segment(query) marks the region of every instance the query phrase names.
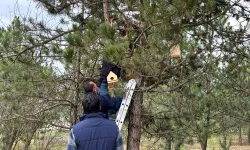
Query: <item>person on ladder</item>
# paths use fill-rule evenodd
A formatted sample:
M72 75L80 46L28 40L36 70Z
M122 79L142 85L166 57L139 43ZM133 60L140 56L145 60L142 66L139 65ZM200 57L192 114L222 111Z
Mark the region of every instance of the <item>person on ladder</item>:
M122 97L123 93L118 90L116 90L120 92L112 92L110 93L114 93L110 95L109 86L112 85L113 85L113 83L111 84L108 83L107 78L110 73L111 72L117 76L118 79L121 75L121 68L114 64L107 61L103 61L102 68L100 69L100 73L97 84L94 82L90 80L84 82L83 87L87 95L92 92L99 94L100 96L101 111L106 115L106 118L109 118L109 116L113 116L110 118L115 119L115 115L116 113L119 109L122 101ZM115 87L111 87L113 91L115 91L114 88Z

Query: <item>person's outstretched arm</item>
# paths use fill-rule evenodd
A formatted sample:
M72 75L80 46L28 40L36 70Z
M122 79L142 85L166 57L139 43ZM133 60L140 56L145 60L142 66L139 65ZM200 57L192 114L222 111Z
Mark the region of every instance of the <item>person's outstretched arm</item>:
M124 150L122 137L121 136L119 131L118 130L118 134L116 142L116 150Z

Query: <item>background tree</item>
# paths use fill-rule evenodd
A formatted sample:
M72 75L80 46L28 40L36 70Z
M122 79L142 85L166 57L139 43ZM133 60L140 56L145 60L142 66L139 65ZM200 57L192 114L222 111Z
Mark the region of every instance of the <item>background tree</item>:
M39 117L41 125L37 125L37 129L46 124L51 124L55 126L62 126L60 121L53 120L56 119L66 121L70 124L62 127L69 128L78 121L78 117L81 113L80 99L82 95L81 88L82 81L86 79L97 79L101 60L107 60L116 64L126 70L126 75L137 79L138 85L129 113L130 117L128 131L128 149L140 149L141 133L151 137L156 137L165 141L165 148L170 149L174 146L177 150L185 143L192 142L194 138L198 140L203 150L207 149L207 141L213 134L225 135L234 128L240 116L247 116L249 106L247 101L248 87L248 67L247 63L249 55L248 45L249 35L248 30L249 14L248 1L229 1L225 0L217 1L213 0L203 1L194 0L190 1L164 1L160 0L148 1L132 1L128 0L116 1L69 0L61 1L36 0L37 4L48 11L51 15L61 18L59 26L49 26L44 21L30 18L15 20L8 29L2 29L1 52L2 59L10 64L15 64L19 71L14 78L18 81L25 79L27 85L24 91L35 91L35 97L28 96L27 100L37 105L37 100L44 103L40 110L28 110L34 112L33 117ZM65 73L57 74L47 61L60 61L65 67ZM180 46L182 56L178 59L172 58L170 50L176 45ZM24 69L26 65L31 66L40 71L28 73L28 79L20 75ZM29 76L33 76L40 79L45 79L38 86ZM25 117L28 113L23 111L14 113ZM11 96L10 100L17 104L18 99ZM231 19L238 23L237 27L233 26ZM46 114L55 114L55 118L50 118ZM44 77L37 72L44 72L48 76ZM10 83L11 89L16 90L14 84ZM248 123L247 119L240 124ZM5 116L0 119L8 120ZM65 110L63 113L57 109ZM32 133L26 137L32 137ZM5 93L10 94L7 89ZM6 69L3 74L9 71ZM42 112L46 112L44 117Z

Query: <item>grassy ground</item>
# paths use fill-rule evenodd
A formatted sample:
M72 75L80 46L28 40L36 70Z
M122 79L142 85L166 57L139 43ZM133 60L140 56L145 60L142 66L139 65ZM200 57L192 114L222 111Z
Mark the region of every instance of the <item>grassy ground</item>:
M242 145L240 146L238 143L238 137L234 135L230 137L232 141L230 148L230 150L250 150L250 145L247 144L247 136L243 136L242 139L243 137L242 141ZM207 150L222 150L221 146L220 148L220 142L219 144L220 138L216 137L213 137L208 140L208 145ZM201 148L199 144L198 143L194 143L196 144L190 145L187 144L181 149L186 150L201 150Z
M46 132L46 134L38 134L36 140L32 140L30 150L62 150L66 149L68 133L67 131L62 132L48 131L50 132ZM141 150L164 150L164 148L162 148L164 144L163 140L156 143L155 144L156 139L148 139L142 138L141 141ZM232 142L232 146L231 144L230 150L250 150L250 145L247 145L247 136L243 136L242 146L238 145L238 141L237 136L231 136ZM222 150L219 143L220 138L218 137L213 137L209 139L208 144L207 150ZM200 146L198 142L195 142L195 144L189 145L190 144L186 144L180 149L183 150L201 150ZM19 142L21 143L18 143L15 150L22 150L23 148L23 143ZM123 137L125 143L126 141L125 136L124 138ZM126 145L124 145L124 146L126 150Z
M49 131L48 131L45 133L40 133L36 134L35 138L31 141L30 148L29 150L62 150L66 149L67 144L68 132ZM22 141L18 142L15 148L15 150L23 150L24 144L25 143L21 142Z

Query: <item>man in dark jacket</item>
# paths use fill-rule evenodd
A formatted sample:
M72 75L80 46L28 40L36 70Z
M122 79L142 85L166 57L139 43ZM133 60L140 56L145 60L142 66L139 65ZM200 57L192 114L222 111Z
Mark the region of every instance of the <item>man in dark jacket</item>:
M83 100L82 103L84 111L84 115L80 118L80 122L75 125L74 125L69 134L67 150L123 150L123 142L121 137L117 126L115 122L108 119L105 119L105 114L103 114L100 110L100 96L92 92L86 95Z
M98 94L100 95L100 99L101 111L108 116L107 117L108 119L109 114L114 116L119 109L122 101L122 97L121 92L117 92L115 97L111 97L109 93L108 85L107 81L107 77L110 71L114 72L119 78L121 74L121 68L116 65L112 63L107 61L103 61L102 66L98 80L98 87L96 83L92 81L88 81L84 82L83 87L85 91L86 94L93 92Z
M108 93L108 88L106 84L106 86L102 84L103 87L101 88L106 88L102 91L106 91L101 93L100 94L99 89L96 84L92 81L85 81L83 85L83 87L86 93L86 95L93 93L99 94L100 98L101 112L103 112L107 117L108 119L108 114L109 110L114 110L115 112L118 111L122 100L122 98L111 98Z

